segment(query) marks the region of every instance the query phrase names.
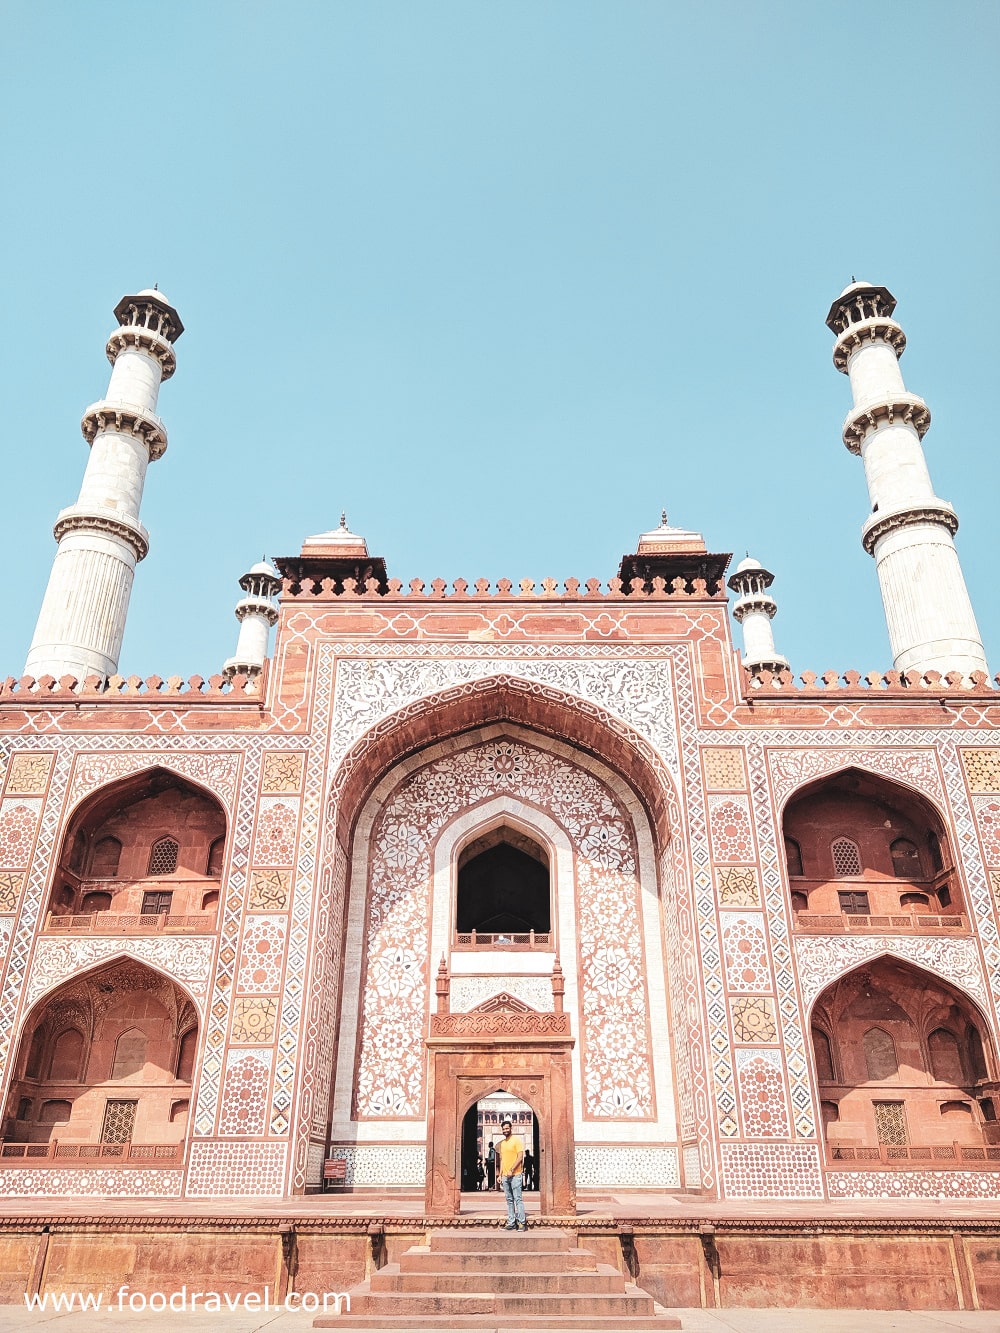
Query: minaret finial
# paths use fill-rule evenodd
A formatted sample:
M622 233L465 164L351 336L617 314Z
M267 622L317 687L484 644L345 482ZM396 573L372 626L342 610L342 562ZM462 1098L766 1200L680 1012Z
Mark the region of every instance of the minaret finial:
M661 521L660 526L664 527L668 526L668 520L667 511L664 507L661 511Z
M340 521L339 525L342 530L347 530L346 511L342 511L340 517Z

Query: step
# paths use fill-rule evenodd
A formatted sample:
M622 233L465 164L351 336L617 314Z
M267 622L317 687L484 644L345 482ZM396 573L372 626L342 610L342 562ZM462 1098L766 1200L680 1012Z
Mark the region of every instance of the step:
M608 1325L601 1314L581 1313L569 1316L549 1315L534 1315L518 1318L507 1315L500 1320L495 1314L484 1314L448 1317L447 1329L490 1330L494 1333L505 1333L509 1330L565 1330L569 1333L581 1332L608 1333ZM345 1312L342 1316L322 1315L314 1319L313 1328L339 1328L349 1333L353 1330L381 1330L386 1332L394 1327L403 1330L443 1330L440 1315L408 1315L401 1324L387 1320L384 1315L362 1315ZM682 1329L681 1319L659 1309L652 1314L619 1320L612 1326L616 1333L641 1333Z
M402 1272L415 1273L467 1273L492 1274L496 1269L496 1250L467 1252L432 1251L429 1246L412 1246L400 1256L399 1265ZM575 1247L521 1252L516 1256L517 1265L522 1272L596 1272L596 1257L592 1251Z
M429 1244L432 1252L503 1253L505 1257L520 1253L567 1249L576 1245L576 1235L553 1228L531 1227L525 1232L507 1231L502 1225L493 1227L459 1228L431 1232Z
M368 1282L350 1292L352 1313L378 1315L387 1320L386 1327L407 1325L411 1316L432 1314L445 1318L474 1314L492 1314L499 1323L509 1316L568 1315L579 1314L582 1305L589 1317L602 1317L610 1329L622 1318L653 1313L653 1298L635 1287L620 1289L618 1294L589 1293L583 1298L570 1294L496 1294L491 1291L475 1293L440 1293L432 1289L402 1294L372 1291Z
M559 1270L528 1273L513 1271L485 1273L413 1273L401 1272L399 1264L389 1264L372 1275L369 1286L372 1293L397 1293L401 1295L431 1291L441 1294L481 1293L486 1290L499 1295L574 1295L587 1298L593 1293L612 1295L622 1293L622 1278L618 1270L602 1264L603 1271L581 1272L566 1272Z

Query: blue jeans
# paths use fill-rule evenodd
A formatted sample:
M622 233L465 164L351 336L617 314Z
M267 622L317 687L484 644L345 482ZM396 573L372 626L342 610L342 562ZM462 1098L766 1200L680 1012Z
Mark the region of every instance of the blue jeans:
M511 1226L515 1224L524 1226L526 1221L522 1195L523 1176L520 1173L512 1176L505 1176L502 1181L502 1185L508 1211L507 1224Z

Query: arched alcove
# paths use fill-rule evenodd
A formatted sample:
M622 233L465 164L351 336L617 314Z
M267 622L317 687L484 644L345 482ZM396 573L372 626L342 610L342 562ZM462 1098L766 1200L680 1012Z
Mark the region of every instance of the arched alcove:
M539 843L517 830L504 825L476 838L463 849L458 859L456 898L456 930L463 934L475 932L477 936L500 936L508 938L531 934L548 936L552 928L552 899L548 855Z
M98 790L76 810L65 832L50 901L49 929L56 930L128 928L134 930L160 929L165 925L195 930L211 928L215 911L204 906L208 893L219 888L227 822L222 804L204 789L165 769L155 767ZM128 917L128 922L116 923L118 917Z
M134 959L118 959L68 981L38 1002L26 1020L19 1037L3 1122L6 1155L17 1163L16 1145L48 1144L59 1157L90 1159L111 1156L123 1161L179 1160L185 1125L170 1114L181 1090L188 1099L197 1040L197 1014L191 998L170 978Z
M943 1165L1000 1153L995 1123L982 1103L997 1069L986 1021L970 998L946 981L906 961L883 955L838 979L818 996L813 1015L813 1044L820 1102L838 1105L838 1118L826 1126L831 1163L905 1166L925 1161Z
M959 878L952 856L950 839L940 812L924 797L901 784L858 769L847 769L814 782L792 796L784 810L782 828L795 923L801 928L902 929L923 928L966 929Z

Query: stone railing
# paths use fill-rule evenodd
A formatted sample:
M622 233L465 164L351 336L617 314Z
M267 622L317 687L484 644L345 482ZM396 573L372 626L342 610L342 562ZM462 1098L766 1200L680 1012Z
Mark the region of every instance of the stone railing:
M151 1162L162 1164L183 1163L184 1143L164 1144L105 1143L92 1144L63 1143L55 1139L47 1143L31 1143L0 1140L0 1159L4 1166L64 1166L76 1163L89 1165L98 1161L112 1161L117 1165L147 1166Z
M552 951L552 936L547 932L508 933L492 934L478 932L474 930L470 932L455 932L453 940L453 948L457 950L467 950L487 948L518 951L533 950Z
M93 934L98 935L171 932L182 933L210 933L216 926L216 912L182 915L169 913L123 914L102 911L86 914L48 914L43 929L47 933Z
M637 577L625 584L618 577L605 581L593 577L584 582L571 578L563 582L550 578L537 581L527 577L516 584L506 577L496 580L478 579L471 586L464 578L450 582L439 578L427 584L419 578L411 579L405 590L401 580L389 579L384 584L374 578L367 579L361 587L354 578L286 578L282 582L282 598L384 599L473 601L478 600L605 600L628 599L654 600L675 599L701 600L710 599L726 600L725 586L721 578L708 583L702 578L674 578L668 586L665 579L657 577L647 581Z
M974 1164L977 1169L1000 1170L1000 1146L981 1145L952 1144L925 1146L897 1145L881 1145L874 1147L852 1147L827 1144L827 1165L837 1167L860 1168L878 1168L888 1166L941 1168L942 1163Z
M818 913L802 911L795 914L793 920L796 928L832 932L903 930L909 931L968 930L968 919L962 914L899 913L859 915L844 913Z
M903 673L892 670L881 673L873 671L866 674L851 670L841 673L831 669L819 675L811 671L804 671L796 678L790 669L775 673L767 670L750 672L743 668L745 693L749 698L811 695L826 698L834 695L839 699L844 697L877 698L908 695L951 695L957 693L993 693L994 682L1000 685L1000 675L995 676L992 682L985 672L976 672L967 677L957 670L944 675L932 669L923 673L913 670Z
M240 702L260 703L263 674L257 677L213 675L207 679L197 675L186 680L178 675L168 678L131 676L127 678L115 675L105 679L95 674L81 681L69 674L57 680L47 675L37 679L29 676L0 680L0 703L36 705L84 698L98 702L124 699L151 703L182 702L186 705L201 703Z

